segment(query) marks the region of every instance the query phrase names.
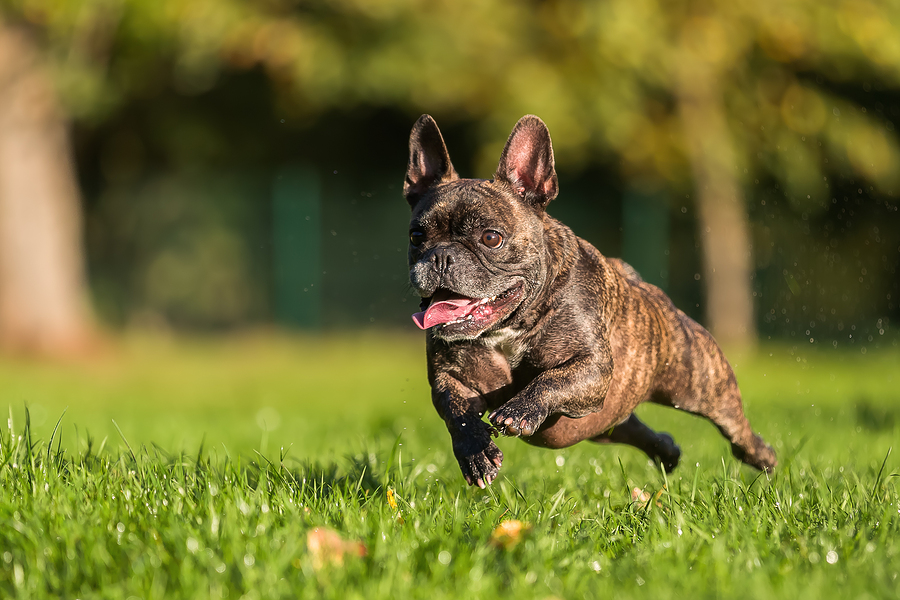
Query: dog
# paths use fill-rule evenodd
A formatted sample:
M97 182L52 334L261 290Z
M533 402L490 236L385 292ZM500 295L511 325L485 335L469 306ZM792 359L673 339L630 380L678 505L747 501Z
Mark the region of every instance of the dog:
M731 443L733 455L748 465L767 472L776 467L776 454L751 428L743 412L740 392L732 369L711 334L677 308L659 288L643 281L634 269L619 259L608 258L545 211L559 191L551 139L545 123L532 114L519 120L505 145L493 180L459 178L437 124L430 115L422 115L411 130L408 167L403 191L411 209L408 256L410 285L423 300L413 322L427 333L426 350L432 401L450 434L453 451L468 484L484 488L496 478L504 458L491 435L519 436L534 445L561 449L583 440L634 445L671 472L682 454L670 435L653 431L632 413L637 405L647 400L708 418Z

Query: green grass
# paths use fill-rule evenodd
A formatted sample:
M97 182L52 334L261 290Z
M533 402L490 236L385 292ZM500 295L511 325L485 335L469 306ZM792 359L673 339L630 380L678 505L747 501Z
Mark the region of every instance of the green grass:
M290 338L264 335L218 340L128 339L105 357L69 365L0 361L0 398L11 407L11 424L0 433L0 597L130 598L446 598L498 596L524 598L900 598L900 491L897 478L900 431L900 352L892 346L865 354L774 345L735 363L751 422L779 452L780 468L770 479L738 464L712 425L687 415L647 405L638 412L652 426L670 431L683 448L682 465L667 478L634 449L583 444L561 451L535 449L517 440L498 440L506 458L498 481L486 491L466 487L449 449L449 438L429 402L421 338L371 332L355 336ZM308 533L322 526L365 544L368 555L322 566L307 546ZM517 546L506 550L490 544L492 530L504 519L518 519L532 525ZM635 486L652 494L650 502L632 502Z

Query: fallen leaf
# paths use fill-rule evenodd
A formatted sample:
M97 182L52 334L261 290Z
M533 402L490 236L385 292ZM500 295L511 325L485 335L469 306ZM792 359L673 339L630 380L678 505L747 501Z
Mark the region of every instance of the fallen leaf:
M635 487L632 491L632 501L636 503L640 503L645 504L651 499L650 493Z
M311 530L307 536L307 547L311 555L314 568L319 569L328 564L339 566L343 565L343 559L345 555L363 557L368 551L362 542L345 540L335 531L325 528L318 527Z
M508 550L517 545L522 539L524 535L532 529L531 525L512 519L503 521L492 531L490 543L496 547Z

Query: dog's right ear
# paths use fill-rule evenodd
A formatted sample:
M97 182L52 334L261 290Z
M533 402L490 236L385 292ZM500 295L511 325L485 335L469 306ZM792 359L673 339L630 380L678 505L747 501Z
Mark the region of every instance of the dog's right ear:
M410 153L407 173L404 185L404 194L411 207L418 201L419 196L435 183L441 181L452 181L459 178L452 165L449 154L437 124L430 115L424 114L416 122L411 132L409 144Z

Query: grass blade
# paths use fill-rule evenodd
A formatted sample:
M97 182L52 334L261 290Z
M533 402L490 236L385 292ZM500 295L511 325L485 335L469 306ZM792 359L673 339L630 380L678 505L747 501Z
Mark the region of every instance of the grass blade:
M875 483L873 487L870 495L872 500L874 500L880 486L883 473L888 459L892 451L892 445L888 450L883 460L879 471L876 477Z
M137 459L135 454L129 443L124 435L124 434L114 419L111 419L120 436L128 449L135 463L137 463Z
M47 464L50 464L51 458L51 453L53 441L60 426L61 422L67 411L68 407L66 407L63 411L58 420L56 424L50 437L49 442L47 448Z

